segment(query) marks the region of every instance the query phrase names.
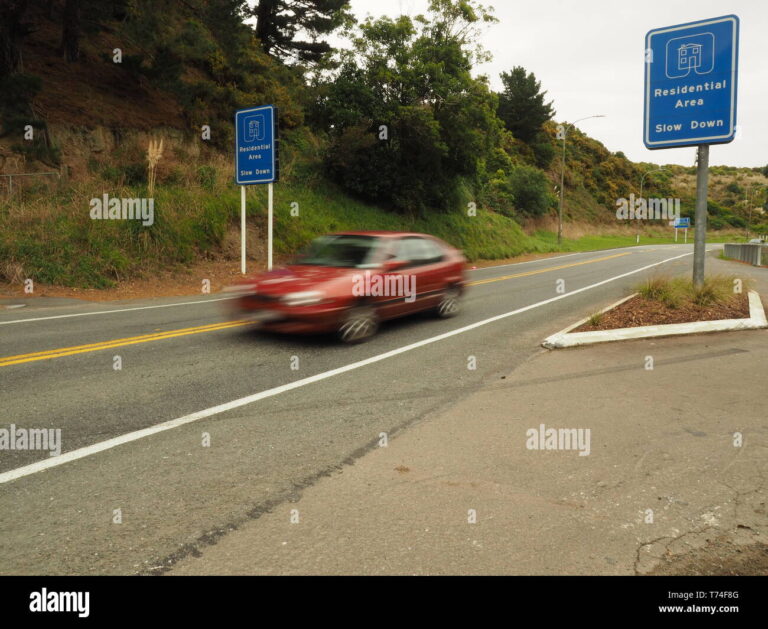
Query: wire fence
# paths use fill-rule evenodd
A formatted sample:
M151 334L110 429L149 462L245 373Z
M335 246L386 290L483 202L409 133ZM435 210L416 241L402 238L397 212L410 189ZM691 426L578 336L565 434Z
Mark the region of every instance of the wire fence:
M14 193L14 184L13 182L14 178L32 177L41 176L56 176L60 181L61 177L61 173L53 171L53 172L17 173L5 174L0 174L0 178L7 182L6 186L8 199L12 197ZM17 188L20 188L19 184L17 184Z

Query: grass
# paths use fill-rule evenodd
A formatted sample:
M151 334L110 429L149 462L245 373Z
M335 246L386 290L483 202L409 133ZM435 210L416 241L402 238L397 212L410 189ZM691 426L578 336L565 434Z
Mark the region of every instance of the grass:
M588 322L590 326L596 327L600 324L603 318L604 313L600 312L596 312L589 316Z
M707 276L701 287L695 287L690 279L682 277L652 276L634 288L643 298L661 303L670 308L674 309L686 306L707 307L728 302L741 292L748 290L750 281L735 276L718 274Z
M0 199L0 281L18 284L21 278L31 278L40 283L87 288L107 288L124 279L142 277L161 269L185 267L203 258L219 256L228 232L239 227L240 191L232 182L228 164L223 160L170 168L163 178L159 175L155 194L155 225L143 228L138 221L90 220L89 200L106 192L112 197L146 197L146 184L123 185L125 170L94 172L86 183L62 184L39 190L25 189L23 197ZM297 162L286 161L282 181L274 186L274 249L277 260L286 259L318 235L341 230L376 229L432 233L462 250L470 261L507 259L527 253L573 252L635 246L635 235L626 233L593 234L600 226L582 226L579 237L568 238L558 247L556 232L542 229L527 234L516 221L493 212L481 210L472 218L464 212L430 213L425 217L398 214L354 199ZM250 186L247 191L247 215L263 239L267 231L267 186ZM663 229L655 234L641 234L641 245L671 243L674 239L663 236ZM717 241L717 234L710 234L709 242Z

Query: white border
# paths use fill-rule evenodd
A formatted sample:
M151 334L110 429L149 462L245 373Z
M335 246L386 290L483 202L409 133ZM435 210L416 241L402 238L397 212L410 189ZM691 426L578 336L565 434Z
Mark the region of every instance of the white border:
M549 349L557 349L604 342L693 334L711 332L768 328L768 322L758 293L754 291L749 291L749 299L750 317L741 319L731 319L650 326L642 326L631 328L583 332L570 332L588 321L588 318L581 321L549 337L542 342L543 346ZM637 294L633 294L600 312L605 312L628 300Z
M712 24L718 24L731 21L733 29L732 36L733 40L730 78L731 84L730 129L726 135L686 138L680 138L672 140L650 142L650 94L651 90L650 79L651 65L646 59L645 81L646 99L644 117L645 115L645 132L644 141L646 148L667 146L671 148L681 145L694 145L709 140L732 140L735 134L736 96L738 69L737 65L738 57L737 20L735 16L731 15L700 22L694 22L673 27L650 30L646 36L646 46L645 51L652 50L651 43L652 36Z
M276 123L275 118L275 105L267 105L259 107L248 109L239 110L235 112L235 159L236 185L245 185L274 183L276 179L275 165L276 161L276 152L277 148L275 140L276 133L275 132ZM252 112L263 111L270 110L270 120L272 124L271 139L272 149L271 153L272 157L272 166L271 170L272 176L268 179L241 181L239 177L240 170L239 167L239 149L241 145L238 143L239 137L239 124L241 114L246 114Z

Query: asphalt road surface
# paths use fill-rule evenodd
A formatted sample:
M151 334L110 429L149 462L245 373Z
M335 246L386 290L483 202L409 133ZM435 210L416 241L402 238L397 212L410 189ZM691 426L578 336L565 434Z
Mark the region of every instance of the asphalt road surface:
M0 427L61 429L61 456L51 457L47 452L0 450L0 574L119 574L158 573L255 517L298 498L303 488L353 462L378 443L382 432L393 438L412 424L456 403L498 373L507 373L536 353L542 338L622 297L648 273L689 273L693 246L669 245L580 253L472 271L462 314L446 321L417 316L385 324L373 340L358 346L341 346L331 339L266 335L226 321L226 294L114 304L78 303L48 306L39 300L22 309L0 309Z

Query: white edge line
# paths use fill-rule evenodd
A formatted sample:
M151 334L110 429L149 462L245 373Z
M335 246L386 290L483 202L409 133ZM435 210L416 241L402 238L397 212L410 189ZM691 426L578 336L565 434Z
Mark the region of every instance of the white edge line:
M749 291L750 318L728 319L671 324L664 324L653 326L642 326L609 330L568 333L564 331L546 338L542 345L550 349L557 349L615 341L640 339L724 331L729 331L753 329L760 329L768 327L768 322L758 294L754 291Z
M520 262L486 266L475 269L469 269L470 272L474 272L519 265L550 261L578 255L583 255L605 253L615 251L623 251L643 248L654 247L675 246L676 242L667 245L651 244L636 244L627 246L570 253L562 255L541 258Z
M236 299L238 295L226 297L176 303L135 307L82 313L74 313L41 317L33 317L7 321L0 321L0 325L5 325L68 318L125 312L190 305ZM528 261L483 267L475 269L467 269L471 272L476 271L482 271L505 267L559 259L577 255L583 255L621 250L627 250L639 247L647 247L655 245L631 245L631 246L600 250L573 253Z
M237 296L229 296L231 297L214 298L210 299L176 303L135 307L110 310L81 313L76 313L30 318L8 321L0 321L0 325L4 325L65 318L99 315L150 309L164 308L171 307L189 305L215 302L237 298Z
M225 403L143 429L129 433L18 468L0 474L0 484L2 484L107 450L112 448L228 411L362 367L379 362L392 357L463 333L486 325L566 298L680 258L693 254L689 252L630 271L582 288L496 316L353 363L328 371Z
M74 313L41 317L27 318L8 321L0 321L0 325L5 325L48 320L57 319L108 314L141 310L172 307L177 306L190 305L234 299L238 297L238 295L226 297L177 303L135 307L82 313ZM613 251L612 250L598 250L594 252L578 252L566 255L501 265L497 265L475 269L469 269L469 271L479 271L516 265L549 260L590 253L596 253L602 251Z

